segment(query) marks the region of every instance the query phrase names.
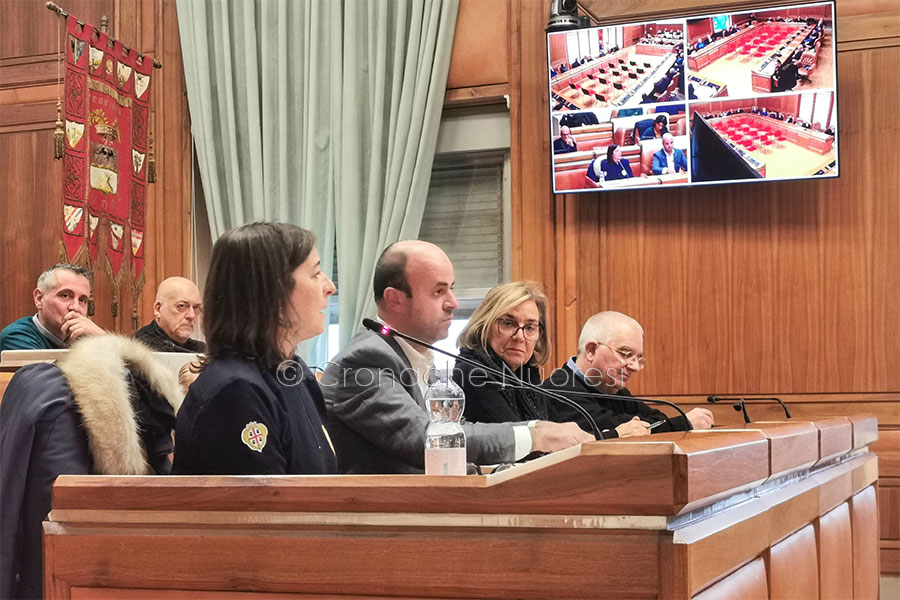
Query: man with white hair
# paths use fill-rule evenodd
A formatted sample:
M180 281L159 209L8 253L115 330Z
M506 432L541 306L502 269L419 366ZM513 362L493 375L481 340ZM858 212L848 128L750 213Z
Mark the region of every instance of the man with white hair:
M37 314L24 317L12 323L0 332L0 350L65 349L76 339L83 336L101 335L107 333L87 317L87 309L91 291L90 271L79 266L61 262L50 267L39 276L33 296Z
M619 429L624 424L634 425L635 420L643 422L645 427L662 420L652 433L684 430L688 428L683 416L671 418L641 402L626 400L617 401L580 395L592 393L630 397L632 393L625 387L632 376L644 368L647 362L643 352L643 330L636 320L619 312L608 311L595 314L586 321L579 338L577 355L571 358L544 381L542 387L565 395L585 408L594 419L606 437L620 437L624 435ZM557 422L574 421L587 431L591 429L586 420L573 409L558 403L550 403L550 418ZM703 408L694 408L686 414L694 429L704 429L712 427L714 423L712 412Z
M154 305L154 320L136 332L133 337L158 352L186 352L201 353L205 351L205 343L190 338L202 313L202 301L200 291L191 280L181 277L170 277L159 284Z

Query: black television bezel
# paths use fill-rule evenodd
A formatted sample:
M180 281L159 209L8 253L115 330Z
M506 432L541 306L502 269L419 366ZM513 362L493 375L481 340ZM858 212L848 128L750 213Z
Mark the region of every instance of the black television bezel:
M549 143L549 166L552 195L602 195L613 192L660 190L684 188L766 183L777 184L782 182L811 181L833 181L841 178L840 137L840 111L838 69L836 0L815 0L806 2L784 3L751 3L732 10L710 12L703 7L693 11L666 11L648 14L639 21L634 21L630 16L623 19L604 19L593 25L560 31L549 31L545 33L545 78L547 85ZM555 163L552 145L554 139L553 126L554 116L553 107L552 88L550 75L550 35L606 27L621 27L651 23L663 20L684 19L686 33L688 20L715 16L719 14L741 14L759 11L768 11L820 5L831 5L831 17L833 65L834 122L836 126L834 138L835 161L836 173L780 178L758 178L679 183L612 188L579 188L571 190L556 190ZM685 117L688 121L687 131L691 131L690 102L711 102L684 99ZM758 95L753 97L772 97L784 93ZM688 164L693 164L693 151ZM692 138L689 134L689 149L692 144ZM818 89L810 91L801 93L817 93ZM658 103L671 104L680 101Z

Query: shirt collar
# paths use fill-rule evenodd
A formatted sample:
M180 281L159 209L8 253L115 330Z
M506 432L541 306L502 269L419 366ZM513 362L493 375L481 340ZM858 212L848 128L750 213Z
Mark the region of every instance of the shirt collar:
M566 364L575 374L586 380L583 373L577 365L575 360L576 356L571 356L568 360Z
M69 345L49 331L40 321L36 312L32 319L39 332L46 338L60 348L65 348Z
M429 372L433 367L433 355L431 349L424 349L424 353L420 351L410 343L396 336L395 339L409 361L411 366L416 373L418 385L423 394L423 396L428 387L428 376Z
M433 354L431 350L424 348L420 350L409 342L399 337L395 336L392 338L397 342L413 369L416 373L419 386L423 394L424 394L428 386L428 373L433 367ZM387 324L380 316L376 316L376 321L383 324Z

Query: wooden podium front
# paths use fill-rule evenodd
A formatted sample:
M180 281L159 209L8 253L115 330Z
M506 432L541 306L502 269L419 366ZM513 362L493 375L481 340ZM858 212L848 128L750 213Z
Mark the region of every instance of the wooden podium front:
M52 512L45 523L45 595L50 598L239 598L286 594L308 598L391 597L418 598L878 598L878 529L874 487L878 458L866 448L877 436L877 420L863 417L755 424L739 429L667 434L598 442L559 452L497 474L460 477L400 476L164 477L62 476L55 483Z

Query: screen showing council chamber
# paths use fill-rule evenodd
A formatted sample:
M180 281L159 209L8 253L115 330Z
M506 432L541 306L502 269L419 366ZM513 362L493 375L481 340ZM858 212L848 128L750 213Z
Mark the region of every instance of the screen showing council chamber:
M764 180L838 177L836 69L834 2L819 2L726 13L548 33L547 37L552 163L555 193Z

